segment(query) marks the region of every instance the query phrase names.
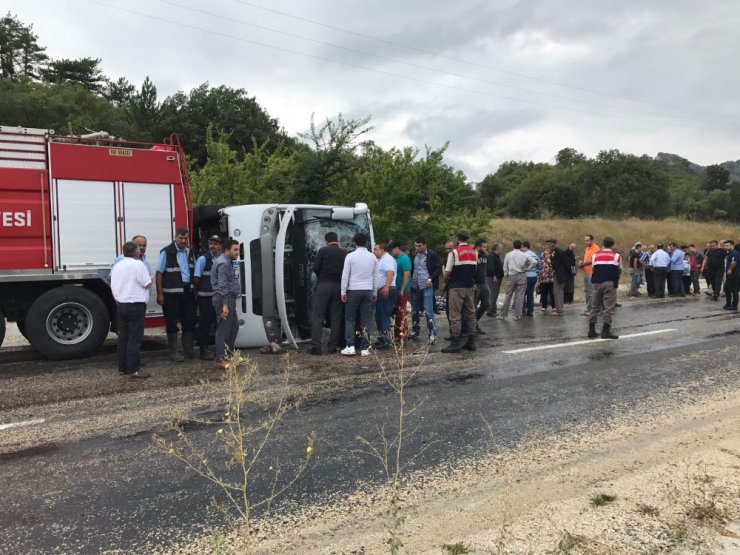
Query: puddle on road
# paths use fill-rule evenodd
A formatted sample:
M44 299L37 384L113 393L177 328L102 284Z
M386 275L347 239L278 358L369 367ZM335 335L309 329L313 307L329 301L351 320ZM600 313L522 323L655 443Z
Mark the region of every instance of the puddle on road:
M29 458L37 456L41 456L53 453L59 450L59 445L51 443L49 444L44 444L23 449L7 453L0 454L0 461L6 462L13 461L25 458Z

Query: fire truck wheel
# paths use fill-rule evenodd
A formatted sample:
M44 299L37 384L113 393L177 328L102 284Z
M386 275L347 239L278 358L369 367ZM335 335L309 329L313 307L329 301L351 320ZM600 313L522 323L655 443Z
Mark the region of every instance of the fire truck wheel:
M5 333L6 329L6 322L3 314L0 311L0 347L1 347L4 340Z
M48 291L36 299L27 312L25 322L29 343L46 358L57 360L83 358L89 356L99 348L106 337L110 327L109 312L103 300L90 290L77 286L63 286Z

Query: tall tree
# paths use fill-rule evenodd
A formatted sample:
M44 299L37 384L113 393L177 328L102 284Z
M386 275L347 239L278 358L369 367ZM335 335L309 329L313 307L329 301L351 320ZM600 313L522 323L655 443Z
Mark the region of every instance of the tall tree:
M158 139L175 132L179 135L185 151L193 157L199 167L203 166L207 160L206 133L208 126L212 124L215 130L227 132L229 147L240 155L253 149L253 137L259 146L269 139L268 150L276 148L281 139L288 139L278 125L278 121L270 116L253 97L249 97L244 89L235 89L224 86L211 88L207 82L186 93L180 91L165 99L161 105L159 121L155 135Z
M38 45L38 37L34 34L32 25L26 25L8 12L0 21L0 76L10 79L17 79L23 76L33 79L38 79L40 75L40 67L48 59L44 52L45 48Z
M43 80L49 83L73 83L80 84L89 91L98 92L103 91L106 80L100 68L101 59L87 58L76 59L60 59L51 61L46 69L41 70L41 75Z
M711 165L706 167L705 180L703 186L707 191L718 190L724 190L728 189L730 181L730 172L725 168L720 165Z

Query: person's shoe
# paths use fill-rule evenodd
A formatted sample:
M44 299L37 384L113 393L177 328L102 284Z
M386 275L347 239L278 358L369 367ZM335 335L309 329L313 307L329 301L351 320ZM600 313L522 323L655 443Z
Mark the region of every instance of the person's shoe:
M718 302L719 297L717 296L712 296L712 300L716 302L717 300Z
M378 342L373 345L373 348L377 350L385 350L390 349L391 345L390 343L386 342L381 342L383 343Z
M495 317L497 318L495 319L500 320L506 320L506 316L503 315L499 315Z
M487 333L479 327L477 329L477 334L484 335Z
M222 359L223 360L218 360L216 361L216 365L217 369L222 370L226 370L228 366L228 362L227 361Z
M533 317L533 313L525 313L524 316L529 317Z
M363 357L368 356L370 355L370 351L367 349L363 349L365 350L361 350L360 355L361 356Z
M461 353L460 337L453 337L449 345L441 349L441 352L446 353Z
M590 312L589 311L585 311L580 314L583 316L589 316Z
M354 346L346 346L341 352L342 355L347 356L353 356L356 354Z
M601 333L601 338L604 339L618 339L618 336L612 333L610 329L610 324L609 324L604 323L603 326Z
M208 360L214 360L215 357L213 353L209 351L207 347L205 346L201 346L199 350L199 358L202 360L210 361Z
M125 370L120 370L119 368L118 373L119 375L123 376L127 375L127 371Z
M430 345L434 345L436 342L436 335L432 333L432 334L429 335L428 344Z
M151 375L142 371L138 371L130 374L128 374L130 378L135 379L146 379L150 377Z
M589 323L589 329L587 337L591 339L597 338L599 334L596 330L596 324L594 323Z
M615 307L620 307L623 306L619 303L615 303Z
M487 313L487 316L490 317L494 318L498 315L497 314L496 312L491 312Z
M408 340L418 340L419 338L419 333L417 332L410 332L408 336Z
M733 307L728 305L726 305L722 307L724 311L725 310L733 310Z
M308 350L308 354L315 356L320 356L323 354L320 348L312 347Z
M516 316L516 314L513 318L513 320L521 320L522 318L522 316Z
M542 307L541 310L546 313L548 310L548 308L546 307Z
M183 355L187 358L195 358L194 347L194 332L182 332L181 340L183 352Z
M476 351L475 338L475 334L469 334L467 342L463 346L462 348L469 351Z
M561 311L554 310L548 314L551 316L563 316L563 312Z
M177 362L184 362L184 357L178 350L177 332L167 333L168 348L170 355L170 360Z

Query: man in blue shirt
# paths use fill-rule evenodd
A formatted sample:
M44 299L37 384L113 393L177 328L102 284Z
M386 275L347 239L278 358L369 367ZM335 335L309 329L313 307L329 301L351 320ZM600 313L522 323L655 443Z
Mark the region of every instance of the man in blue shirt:
M674 242L669 243L670 262L671 292L670 296L675 297L686 297L684 289L682 277L684 272L684 266L685 252Z
M217 234L208 238L208 250L196 260L193 281L194 289L197 299L199 318L199 343L200 359L205 360L213 360L214 356L207 350L211 340L211 330L216 324L216 313L211 301L214 294L211 282L211 273L213 262L221 253L221 239Z
M727 295L727 299L726 304L723 308L730 311L738 311L738 302L740 286L740 252L732 240L725 240L724 247L726 252L725 265L725 288Z
M151 277L152 274L152 270L148 262L147 258L145 254L147 245L147 239L142 235L136 235L130 240L134 243L139 247L138 259L142 261L146 267L148 272ZM124 253L115 258L111 266L113 266L125 258Z
M177 339L178 329L177 324L179 319L182 330L182 347L184 355L190 358L194 357L193 345L194 341L194 331L196 320L196 305L194 296L191 289L194 270L194 258L193 253L189 246L189 232L187 228L176 228L175 239L171 244L161 250L156 267L156 277L157 301L163 308L171 360L181 362L185 359L178 351Z
M225 369L227 364L225 357L226 348L233 352L239 327L239 321L236 308L236 300L240 293L240 282L234 268L234 264L240 253L239 242L233 239L228 239L224 245L223 254L214 260L211 272L211 280L214 293L212 300L213 306L217 314L216 343L215 348L216 352L215 356L217 365L221 369Z
M654 289L656 298L665 298L665 282L671 261L670 256L664 249L663 244L658 244L656 250L650 257L649 264L652 270L654 278Z

